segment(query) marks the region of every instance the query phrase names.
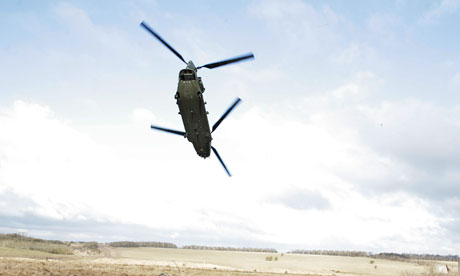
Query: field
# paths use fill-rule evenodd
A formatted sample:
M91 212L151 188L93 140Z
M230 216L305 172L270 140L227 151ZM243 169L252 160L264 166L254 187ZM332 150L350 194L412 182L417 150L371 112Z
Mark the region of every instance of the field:
M61 255L22 249L0 248L0 275L121 275L158 275L163 272L171 276L218 275L247 276L270 275L274 276L281 275L385 275L391 276L433 275L430 271L433 267L432 263L404 262L356 257L349 257L310 255L270 253L236 252L205 250L171 249L155 248L118 248L102 247L98 255L85 254L73 255ZM456 272L457 263L452 262L446 262ZM272 257L273 261L267 261L266 257ZM277 261L273 260L277 257Z

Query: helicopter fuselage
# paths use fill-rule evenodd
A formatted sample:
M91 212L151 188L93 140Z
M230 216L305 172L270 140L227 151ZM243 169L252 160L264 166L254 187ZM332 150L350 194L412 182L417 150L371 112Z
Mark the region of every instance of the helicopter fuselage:
M179 79L177 91L175 95L179 109L179 114L181 115L186 134L185 135L188 140L192 143L196 151L199 156L205 158L210 156L211 148L211 133L204 101L203 97L204 87L202 83L201 78L197 77L196 67L190 61L186 69L181 70L179 74Z

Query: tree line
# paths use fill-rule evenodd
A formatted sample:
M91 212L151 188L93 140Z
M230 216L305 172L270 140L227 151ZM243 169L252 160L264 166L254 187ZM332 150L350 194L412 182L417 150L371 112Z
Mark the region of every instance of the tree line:
M277 249L265 248L249 248L243 247L245 248L234 247L212 246L190 245L179 247L173 243L159 242L147 242L143 241L139 242L129 241L120 241L116 242L111 242L106 244L113 247L144 247L167 248L191 249L198 250L208 250L231 251L254 252L260 252L277 253Z
M450 255L428 254L423 254L401 253L390 253L386 252L374 254L374 253L362 251L352 251L330 250L294 250L287 253L296 254L301 254L324 255L340 256L363 257L367 257L379 259L398 260L425 260L448 261L459 261L460 259L458 255Z
M343 256L360 257L369 257L371 253L362 251L349 251L329 250L292 250L294 251L290 251L287 253L296 254L301 254L322 255Z
M14 241L33 242L40 242L52 244L65 244L64 242L57 240L47 240L36 238L26 236L22 234L17 233L14 233L10 234L0 234L0 240L7 241Z
M164 242L142 242L124 241L121 241L117 242L111 242L107 244L113 247L147 247L166 248L177 248L176 244Z
M373 256L371 257L377 258L395 260L407 259L426 260L447 261L459 261L460 259L458 255L450 255L428 254L417 254L405 253L401 254L395 253L381 253L377 254L373 254Z
M251 248L241 247L243 248L237 247L232 247L212 246L191 245L187 245L189 246L185 246L181 247L184 249L205 250L211 250L228 251L232 251L253 252L262 252L273 253L277 253L277 249L267 248Z

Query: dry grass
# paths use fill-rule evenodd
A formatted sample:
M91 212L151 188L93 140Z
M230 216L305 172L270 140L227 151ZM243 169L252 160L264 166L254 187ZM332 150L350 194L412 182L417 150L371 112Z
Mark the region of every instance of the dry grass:
M62 242L58 241L51 241L39 239L32 238L16 234L0 234L0 247L9 248L29 250L39 251L54 254L63 254L72 255L72 249L66 244Z
M247 272L229 271L209 269L181 268L182 275L175 266L163 267L159 266L143 265L115 264L95 263L90 261L80 260L53 261L26 259L22 259L0 258L0 275L4 276L21 275L44 275L81 276L106 276L110 275L117 276L137 275L141 276L154 275L158 275L161 273L166 273L171 276L190 276L196 275L205 276L243 276L268 275L252 272ZM280 276L285 274L271 274L273 276Z
M234 252L152 248L111 248L106 246L100 248L104 255L92 255L88 254L79 256L59 255L36 251L20 249L0 248L0 275L10 276L15 275L81 275L85 276L94 275L158 275L162 273L166 273L171 276L231 276L254 276L269 275L273 276L290 275L320 275L353 276L361 275L378 276L436 276L433 272L433 263L423 265L412 263L384 260L374 260L369 258L294 254L283 254L244 252ZM265 261L266 256L278 257L278 261ZM449 263L456 273L456 263Z
M205 251L201 251L180 249L146 248L133 249L125 248L117 248L112 250L112 256L117 258L118 261L136 260L139 262L146 260L158 265L169 263L174 259L179 266L194 267L201 267L223 269L232 269L250 271L255 271L269 273L284 273L284 272L301 274L344 275L396 276L405 273L411 273L418 275L428 272L427 266L412 263L388 260L377 260L365 257L353 257L297 254L279 254L267 253L245 252ZM278 261L266 261L266 257L278 257Z

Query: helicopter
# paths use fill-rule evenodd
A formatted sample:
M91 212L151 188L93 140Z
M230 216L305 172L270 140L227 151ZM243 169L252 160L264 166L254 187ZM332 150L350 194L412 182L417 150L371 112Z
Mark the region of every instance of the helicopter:
M228 169L217 151L211 144L212 138L212 134L222 122L241 101L238 97L232 104L216 122L211 129L209 123L207 115L209 114L206 110L203 95L205 89L201 77L197 77L197 71L202 68L214 69L215 68L249 59L254 59L253 53L249 53L244 55L196 67L192 61L186 62L183 57L146 23L143 20L139 25L152 35L177 56L180 60L186 64L186 68L179 71L179 79L177 91L175 95L176 102L179 108L179 114L181 115L185 131L182 131L151 125L151 129L162 131L182 136L192 143L196 152L200 157L205 158L209 157L212 150L229 176L231 175Z

